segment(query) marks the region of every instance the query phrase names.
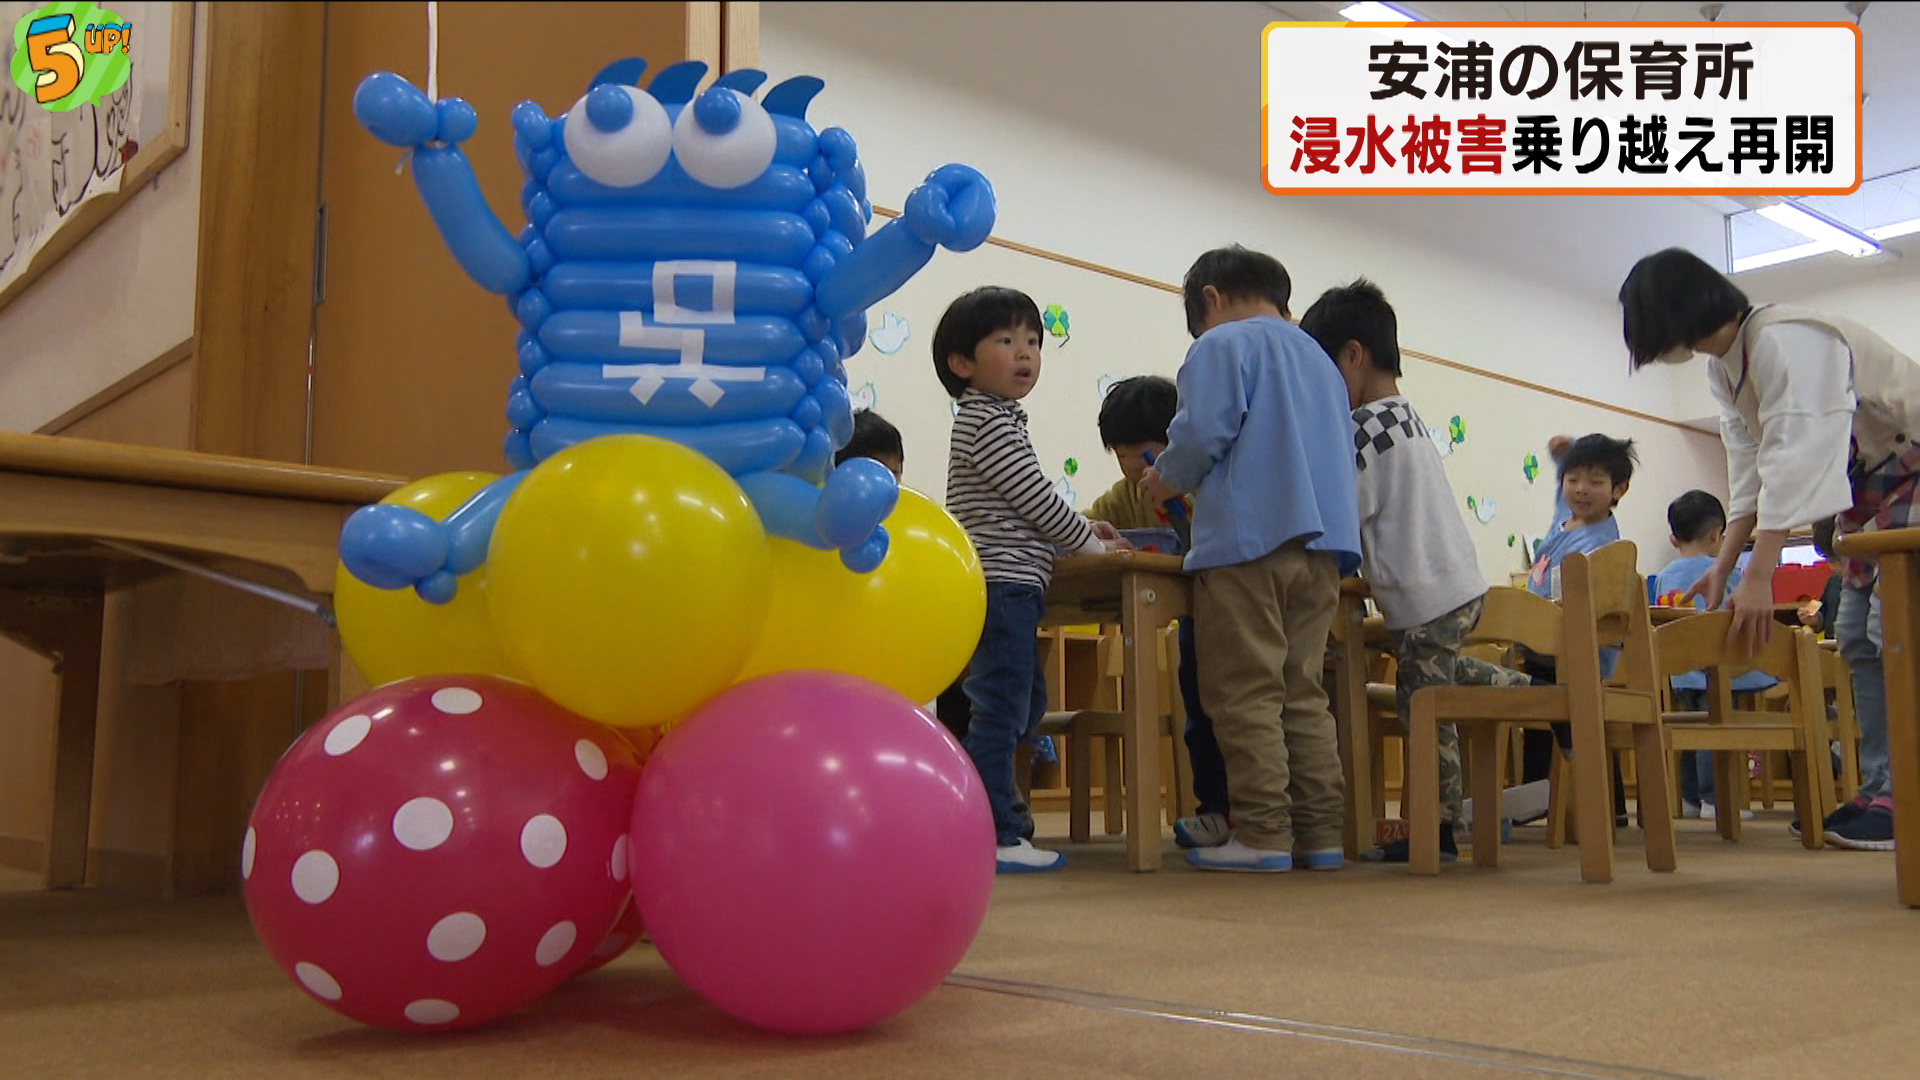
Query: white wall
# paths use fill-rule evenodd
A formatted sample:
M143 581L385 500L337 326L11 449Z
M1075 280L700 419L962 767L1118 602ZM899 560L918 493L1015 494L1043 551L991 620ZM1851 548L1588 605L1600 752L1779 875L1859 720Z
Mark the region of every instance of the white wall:
M201 119L204 105L206 20L204 3L195 14L189 145L178 157L0 312L0 430L33 431L193 337L200 211Z
M1365 272L1398 299L1406 345L1454 360L1675 420L1713 415L1703 383L1660 370L1629 377L1615 293L1633 258L1676 243L1718 260L1725 247L1720 217L1693 201L1674 198L1282 198L1258 185L1259 30L1275 13L1259 4L865 4L764 3L760 65L778 78L813 73L828 83L811 112L818 126L842 125L859 141L875 204L896 208L919 179L945 161L964 161L987 174L1000 198L998 235L1163 281L1178 281L1199 252L1230 241L1266 248L1290 268L1302 309L1320 290Z
M1581 260L1583 229L1611 261L1679 242L1719 258L1720 228L1712 213L1682 200L1638 200L1662 237L1638 246L1548 200L1298 200L1267 195L1250 166L1242 176L1113 138L1114 117L1074 124L1050 108L1026 108L951 71L930 75L972 45L958 35L1062 41L1045 76L1063 89L1096 75L1063 39L1047 37L1049 20L1072 19L1074 5L764 5L760 65L777 78L811 73L828 83L809 114L817 126L843 126L858 139L874 203L896 209L917 181L943 162L964 161L988 175L1000 200L996 236L1165 282L1178 282L1197 253L1236 241L1275 253L1294 275L1297 315L1325 288L1365 273L1387 290L1400 314L1403 347L1672 420L1712 414L1699 373L1653 370L1629 379L1614 294L1619 276L1578 265L1559 276L1517 268L1519 243L1533 244L1530 259ZM1515 438L1599 429L1650 441L1643 472L1622 512L1623 532L1651 553L1643 562L1654 569L1666 558L1665 502L1690 486L1725 493L1724 463L1715 438L1622 417L1548 395L1523 393L1525 407L1482 408L1470 425L1483 442L1504 447L1484 468L1503 470L1500 479L1455 476L1456 495L1507 483L1504 472L1520 473ZM1501 500L1499 532L1543 529L1549 485L1536 483L1526 495ZM919 35L900 25L827 36L819 27L837 17L853 20L927 20ZM910 444L909 483L938 492L943 482L919 470L944 465L944 449L915 453ZM1422 215L1450 214L1449 228L1478 239L1443 249L1426 239L1447 230L1416 228ZM1179 356L1113 357L1112 374L1173 370ZM921 390L935 405L912 409L932 422L945 418L943 394L928 371ZM1035 418L1035 429L1091 429L1092 414ZM929 324L892 364L922 369ZM1259 15L1249 12L1248 55L1236 57L1257 72ZM1100 491L1101 465L1075 484L1082 507ZM982 54L979 71L1001 71L1018 58ZM1161 17L1170 5L1125 5L1132 16ZM863 364L878 363L867 349L850 367L857 388ZM1098 459L1098 441L1078 455L1083 468ZM1576 291L1567 279L1615 282ZM1490 578L1505 561L1482 551ZM897 388L880 411L902 411ZM1105 6L1089 6L1079 18L1098 21ZM1260 5L1195 5L1207 9L1258 9ZM1257 123L1245 127L1257 158ZM1257 119L1257 85L1245 110ZM970 256L938 255L961 266Z

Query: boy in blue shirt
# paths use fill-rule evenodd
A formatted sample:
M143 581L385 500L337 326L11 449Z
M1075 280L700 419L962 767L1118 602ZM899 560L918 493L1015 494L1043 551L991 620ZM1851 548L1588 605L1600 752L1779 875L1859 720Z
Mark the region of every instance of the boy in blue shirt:
M1628 490L1638 457L1631 440L1617 440L1602 434L1589 434L1576 440L1560 435L1548 444L1560 475L1553 523L1539 549L1527 585L1534 594L1557 601L1560 597L1560 564L1569 554L1587 554L1621 538L1613 510ZM1563 723L1555 723L1551 734L1529 729L1523 736L1523 780L1530 782L1547 779L1555 742L1563 752L1571 750L1571 728ZM1522 652L1523 670L1538 684L1552 684L1557 680L1554 659ZM1616 823L1625 824L1624 782L1618 770L1614 770ZM1603 647L1598 660L1602 679L1611 677L1619 650Z
M1346 386L1318 343L1288 320L1291 279L1274 258L1236 246L1207 252L1190 268L1182 287L1189 331L1195 339L1178 374L1179 410L1169 428L1166 448L1142 475L1141 490L1157 504L1195 490L1192 544L1184 565L1194 576L1194 605L1201 697L1226 764L1233 836L1220 846L1189 849L1187 860L1201 869L1285 873L1298 861L1307 869L1338 869L1343 863L1344 796L1335 729L1321 675L1341 578L1354 572L1360 561L1355 474Z
M1670 503L1667 514L1674 548L1680 555L1658 573L1654 590L1658 596L1689 591L1713 566L1722 542L1727 521L1725 509L1718 499L1708 492L1692 489ZM1711 752L1683 750L1681 760L1682 817L1714 819L1716 802ZM1705 711L1706 673L1692 672L1671 678L1676 708L1682 711ZM1775 680L1759 672L1748 672L1733 679L1730 688L1734 694L1751 693L1774 686ZM1728 591L1738 586L1741 574L1737 569L1729 576ZM1696 607L1705 611L1705 598L1696 598ZM1751 810L1740 812L1743 819L1753 818Z

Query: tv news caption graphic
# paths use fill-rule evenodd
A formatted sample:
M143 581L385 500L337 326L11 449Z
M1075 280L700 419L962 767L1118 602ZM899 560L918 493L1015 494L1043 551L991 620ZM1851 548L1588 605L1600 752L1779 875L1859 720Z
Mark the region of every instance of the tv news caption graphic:
M1274 194L1648 194L1797 195L1850 193L1861 181L1860 33L1852 23L1506 23L1274 23L1263 34L1262 168L1264 185Z

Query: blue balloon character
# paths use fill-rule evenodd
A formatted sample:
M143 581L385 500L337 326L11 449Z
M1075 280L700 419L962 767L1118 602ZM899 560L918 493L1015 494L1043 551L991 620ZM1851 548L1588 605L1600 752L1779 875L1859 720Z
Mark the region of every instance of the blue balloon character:
M567 113L550 119L531 101L513 109L514 146L527 178L520 200L529 222L515 238L491 212L459 145L476 131L476 112L459 98L432 101L396 73L374 73L355 92L354 116L386 143L409 148L417 187L450 252L478 284L505 297L522 326L517 342L520 375L509 385L505 453L513 470L440 522L397 505L366 506L350 517L340 539L343 564L363 582L444 603L455 595L455 579L483 564L498 511L529 468L571 445L607 434L643 434L681 442L714 460L742 485L770 534L839 553L850 570L867 573L882 563L897 485L886 467L862 458L833 466L833 454L851 437L852 419L844 362L865 343L868 308L902 286L941 247L964 253L984 243L996 219L992 186L974 169L953 163L937 169L907 197L901 216L869 236L872 210L853 138L837 127L815 133L804 112L824 84L812 76L788 79L755 100L765 72L731 71L695 96L707 66L693 61L668 66L641 89L645 61L634 57L608 66Z

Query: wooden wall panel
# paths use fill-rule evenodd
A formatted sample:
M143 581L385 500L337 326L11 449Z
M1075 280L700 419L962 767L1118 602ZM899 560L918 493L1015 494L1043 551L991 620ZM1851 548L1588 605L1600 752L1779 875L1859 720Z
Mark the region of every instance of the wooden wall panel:
M44 433L109 442L174 449L191 449L193 433L194 364L190 356L178 359L125 392L99 402L80 415L49 426Z
M318 310L314 379L315 463L414 476L457 469L503 469L504 409L508 384L516 373L513 342L518 328L503 299L483 291L460 270L435 230L409 175L395 175L406 153L372 138L351 115L352 94L368 72L390 69L425 87L426 19L403 6L333 3L327 5L323 191L327 221L324 298ZM510 110L521 100L534 100L551 116L569 109L601 66L625 56L645 56L653 71L686 55L687 3L594 4L445 2L439 5L439 93L467 100L479 113L479 131L463 146L492 209L512 232L525 222L518 203L523 176L511 148Z
M181 697L182 718L177 783L180 795L174 823L172 876L175 895L206 895L238 892L241 843L257 796L281 755L301 730L324 714L325 672L283 672L257 679L234 682L190 682L183 685Z
M207 100L199 137L203 139L200 262L196 317L196 399L194 450L299 462L305 453L308 351L311 335L320 138L320 106L324 13L317 3L209 4Z

